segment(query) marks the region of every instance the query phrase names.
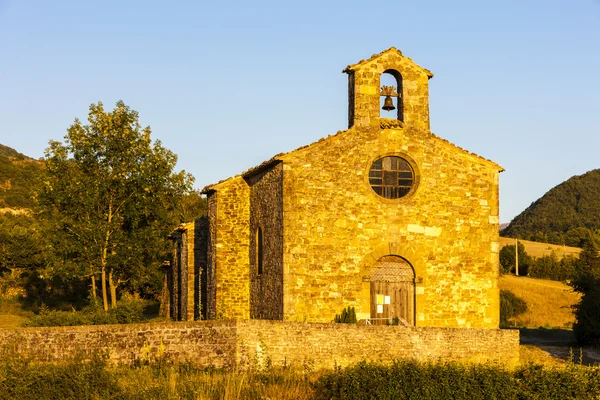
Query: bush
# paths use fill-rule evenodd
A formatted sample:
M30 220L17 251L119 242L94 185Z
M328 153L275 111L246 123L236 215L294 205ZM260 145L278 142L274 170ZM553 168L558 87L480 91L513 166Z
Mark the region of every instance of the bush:
M580 345L589 345L600 346L600 247L595 241L589 240L584 246L579 258L578 275L571 283L575 291L583 294L579 302L573 307L576 320L572 328Z
M568 281L574 279L577 273L577 259L572 256L567 256L559 260L553 252L551 255L543 256L538 258L534 258L531 266L529 269L529 276L536 278L560 281Z
M86 307L80 311L61 311L51 310L44 306L41 307L39 314L32 317L30 321L26 322L26 326L34 327L67 326L97 325L114 324L123 324L136 323L143 320L143 313L145 306L145 301L138 298L124 297L117 305L116 309L110 309L105 313L99 300L93 301Z
M16 355L3 357L0 367L0 400L26 399L31 400L56 399L99 399L118 398L117 382L114 375L107 370L105 361L100 357L95 357L92 361L86 362L77 359L64 364L37 364Z
M334 321L336 323L347 323L349 324L353 323L357 323L356 313L355 312L355 308L353 307L346 307L348 308L344 308L344 309L340 315L336 314Z
M598 279L582 296L579 303L574 306L574 311L576 320L572 327L579 344L582 345L600 346L600 282Z
M527 305L525 301L521 298L517 296L509 290L503 288L500 292L500 323L501 327L507 327L510 319L522 314L527 311Z
M500 265L503 273L516 273L516 254L515 245L504 245L500 251L499 256ZM520 275L528 275L528 271L533 262L532 257L527 253L523 244L519 242L518 245L519 274Z
M362 362L347 368L325 373L313 385L316 399L345 399L349 400L368 399L506 399L594 399L600 396L600 369L573 365L562 369L546 368L533 364L513 370L500 366L491 364L425 363L409 360L401 360L386 364Z

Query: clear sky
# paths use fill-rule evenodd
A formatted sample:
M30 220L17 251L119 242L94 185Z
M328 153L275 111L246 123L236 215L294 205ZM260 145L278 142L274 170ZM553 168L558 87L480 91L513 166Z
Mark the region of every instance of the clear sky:
M430 82L431 129L435 134L501 165L507 170L501 174L501 222L507 222L551 188L570 177L600 167L600 0L533 0L327 1L134 1L0 0L0 142L34 158L42 157L49 140L61 140L76 116L85 121L90 103L102 101L110 110L119 98L139 112L142 125L151 125L153 136L179 156L178 167L194 174L198 188L244 171L278 153L291 150L347 128L347 76L341 73L344 67L393 46L436 75Z

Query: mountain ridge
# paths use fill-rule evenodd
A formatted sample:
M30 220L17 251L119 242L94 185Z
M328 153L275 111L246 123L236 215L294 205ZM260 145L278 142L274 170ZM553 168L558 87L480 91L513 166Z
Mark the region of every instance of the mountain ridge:
M580 230L585 229L592 231L600 230L600 169L594 169L583 174L574 176L552 188L513 219L508 226L501 232L502 236L532 240L558 244L577 244L570 237L583 234Z
M6 145L0 144L0 212L10 212L14 214L26 213L35 207L35 193L40 183L41 174L44 167L43 161L31 158Z

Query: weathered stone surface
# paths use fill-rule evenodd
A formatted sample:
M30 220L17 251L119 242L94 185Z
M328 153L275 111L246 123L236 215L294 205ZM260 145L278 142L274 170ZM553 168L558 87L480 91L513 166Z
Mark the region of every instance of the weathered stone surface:
M283 320L283 165L280 163L270 168L246 178L246 182L250 185L250 259L250 318ZM259 228L261 229L262 241L262 272L258 272L257 233Z
M492 258L492 243L498 241L498 227L493 218L498 216L498 166L462 150L426 131L407 128L400 130L349 130L302 149L280 156L284 164L284 222L285 320L329 321L346 306L354 306L360 315L368 316L370 300L364 291L362 277L369 275L369 270L377 259L391 254L403 257L412 265L422 282L416 296L417 326L432 326L496 328L498 324L497 253ZM414 162L419 187L412 195L395 200L384 199L373 192L368 182L368 171L373 160L385 154L397 155ZM329 297L334 284L339 297Z
M208 288L208 296L214 299L214 314L208 318L249 318L250 314L249 303L249 282L250 270L249 266L250 238L250 191L248 185L239 175L215 186L216 195L209 196L209 217L212 231L210 236L211 244L209 248L209 268L214 280L214 286ZM214 215L211 215L211 207L215 208Z
M109 325L101 326L5 329L0 329L0 357L13 351L32 357L38 361L55 362L77 356L90 358L95 354L106 354L111 363L129 363L135 360L150 360L160 356L175 361L188 361L201 366L238 367L266 364L268 359L274 366L291 365L312 365L317 368L331 368L364 360L387 360L399 358L411 358L423 360L450 359L454 360L485 361L490 360L511 363L518 361L519 333L514 330L431 328L409 328L394 326L371 326L250 320L225 320L162 324Z

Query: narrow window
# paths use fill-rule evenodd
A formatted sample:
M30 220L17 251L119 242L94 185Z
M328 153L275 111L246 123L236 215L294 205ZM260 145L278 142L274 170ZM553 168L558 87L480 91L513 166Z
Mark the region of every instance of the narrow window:
M262 275L263 271L263 237L262 230L259 226L257 229L256 236L256 261L257 275Z

